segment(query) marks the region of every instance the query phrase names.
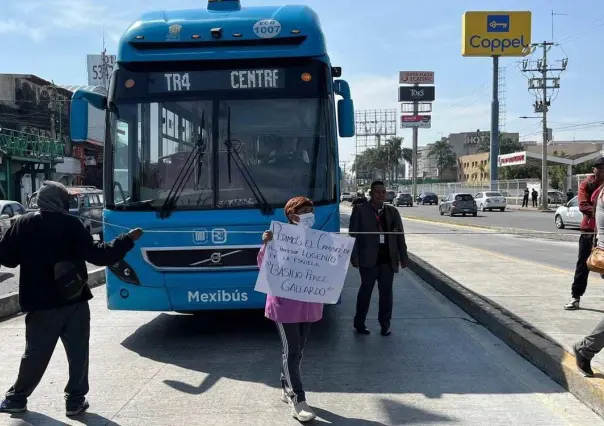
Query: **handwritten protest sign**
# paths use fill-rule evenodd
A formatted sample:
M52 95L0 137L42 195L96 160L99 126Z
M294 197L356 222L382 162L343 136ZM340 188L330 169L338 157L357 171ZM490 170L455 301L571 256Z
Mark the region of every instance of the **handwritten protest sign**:
M273 233L273 240L267 244L266 250L256 284L255 290L275 296L293 300L331 304L337 303L343 287L354 243L354 238L339 235L279 222L273 221L270 226Z

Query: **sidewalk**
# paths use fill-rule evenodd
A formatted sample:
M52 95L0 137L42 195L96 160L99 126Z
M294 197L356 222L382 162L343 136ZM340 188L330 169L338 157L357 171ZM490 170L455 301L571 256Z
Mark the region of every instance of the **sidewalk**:
M604 281L596 274L591 274L586 294L581 299L581 309L577 311L564 311L563 306L570 297L570 287L574 276L571 272L536 263L485 251L461 244L452 244L443 240L426 236L410 235L406 237L410 252L441 271L466 288L495 302L532 325L551 339L560 344L567 352L572 353L572 345L586 335L604 316ZM604 372L604 356L597 356L592 363L594 368ZM574 252L568 256L577 256Z
M521 204L517 205L513 204L508 204L506 208L509 210L527 211L532 212L541 213L542 211L535 207L529 206L531 207L526 208L522 207ZM559 206L560 205L550 205L548 211L542 212L545 213L549 213L553 214Z

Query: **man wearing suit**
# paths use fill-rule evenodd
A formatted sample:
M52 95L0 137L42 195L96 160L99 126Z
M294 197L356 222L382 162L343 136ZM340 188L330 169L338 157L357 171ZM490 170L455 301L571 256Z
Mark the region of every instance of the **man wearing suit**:
M386 198L386 189L382 181L374 181L371 186L369 202L355 206L350 219L349 232L356 239L351 258L352 267L359 268L361 279L361 285L357 297L356 314L354 320L354 327L359 334L370 334L365 323L375 282L378 281L379 299L379 311L378 318L381 328L381 335L386 336L391 334L390 326L393 302L393 283L394 273L407 266L407 249L402 221L399 211L395 207L383 204ZM399 234L381 234L391 232Z

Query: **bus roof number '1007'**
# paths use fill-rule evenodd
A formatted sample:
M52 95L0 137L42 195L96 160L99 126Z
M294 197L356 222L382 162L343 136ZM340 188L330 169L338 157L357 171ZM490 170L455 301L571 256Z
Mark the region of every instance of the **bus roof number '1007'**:
M177 53L179 60L206 60L290 57L319 57L327 55L325 41L318 16L312 9L306 6L288 5L282 6L248 7L238 10L215 12L203 9L149 12L143 15L128 28L122 37L118 46L117 61L122 62L174 61Z

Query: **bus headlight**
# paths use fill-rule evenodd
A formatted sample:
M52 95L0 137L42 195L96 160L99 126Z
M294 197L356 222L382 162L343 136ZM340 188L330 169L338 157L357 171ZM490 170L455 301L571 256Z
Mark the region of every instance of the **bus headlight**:
M123 260L109 266L110 271L114 273L119 279L125 282L136 285L140 285L140 282L134 270L128 263Z

